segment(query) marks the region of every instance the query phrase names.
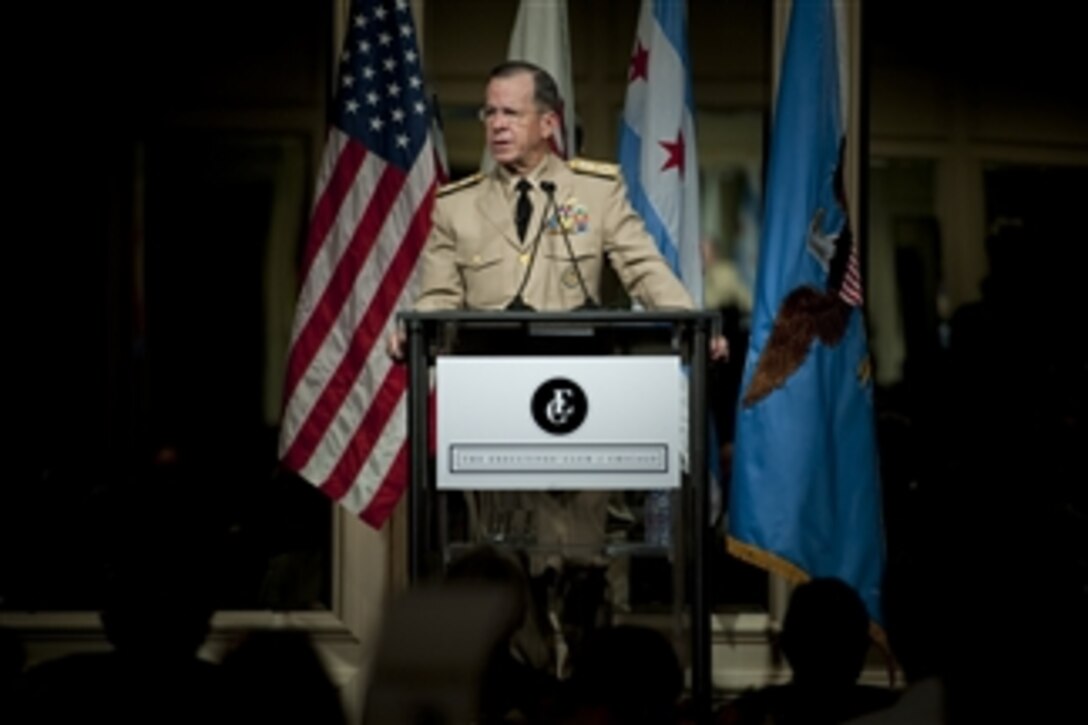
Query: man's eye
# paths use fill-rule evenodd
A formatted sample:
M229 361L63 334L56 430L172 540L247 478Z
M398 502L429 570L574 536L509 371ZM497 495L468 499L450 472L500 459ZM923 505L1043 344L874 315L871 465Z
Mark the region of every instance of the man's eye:
M506 108L500 108L484 107L479 110L478 115L481 121L493 120L497 116L509 121L519 121L525 117L525 112L518 110Z

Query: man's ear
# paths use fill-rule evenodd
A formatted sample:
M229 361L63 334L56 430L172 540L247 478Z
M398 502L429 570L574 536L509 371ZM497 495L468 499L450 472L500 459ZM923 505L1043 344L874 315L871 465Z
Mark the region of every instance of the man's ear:
M559 128L559 117L555 111L549 110L541 116L542 130L542 136L546 139L550 139L555 136Z

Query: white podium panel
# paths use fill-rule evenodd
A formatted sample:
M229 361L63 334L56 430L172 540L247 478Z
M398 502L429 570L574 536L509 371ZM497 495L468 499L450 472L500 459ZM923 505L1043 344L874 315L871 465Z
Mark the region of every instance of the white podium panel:
M437 487L441 489L503 490L522 489L648 489L677 488L680 484L680 435L686 428L682 421L680 361L677 356L521 357L438 356L436 367Z

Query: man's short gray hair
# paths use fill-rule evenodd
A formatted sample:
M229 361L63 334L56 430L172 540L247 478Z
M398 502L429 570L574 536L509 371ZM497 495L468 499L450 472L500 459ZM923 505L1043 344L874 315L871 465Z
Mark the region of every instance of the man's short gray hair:
M542 111L559 112L562 101L554 78L542 68L528 61L510 60L502 63L494 67L489 75L488 81L498 78L507 78L523 73L528 73L533 77L534 85L534 101Z

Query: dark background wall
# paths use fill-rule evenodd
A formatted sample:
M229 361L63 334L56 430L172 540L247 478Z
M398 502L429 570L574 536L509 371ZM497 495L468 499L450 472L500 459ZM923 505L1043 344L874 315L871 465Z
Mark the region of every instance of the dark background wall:
M302 154L302 192L295 201L304 217L321 148L331 57L332 3L301 2L257 6L200 0L178 6L130 1L95 5L65 2L6 10L5 210L8 389L7 462L0 479L3 539L5 581L19 581L19 592L0 585L1 606L92 606L95 546L107 529L100 505L125 524L149 516L155 525L178 526L196 520L211 531L245 531L235 555L259 563L291 543L267 538L299 522L282 500L263 501L261 492L292 488L274 476L274 420L269 417L267 385L271 372L267 297L294 298L290 282L271 288L263 264L284 154ZM866 41L870 131L874 147L920 153L968 172L948 174L938 191L939 204L954 211L941 229L945 271L961 302L971 302L986 271L982 221L958 223L963 216L985 218L986 203L968 204L984 187L974 175L990 159L1063 158L1073 170L1036 187L994 179L996 194L1009 187L1036 218L1056 220L1040 247L1021 250L1032 261L1031 295L1054 278L1073 290L1085 240L1079 212L1088 129L1078 27L1066 2L1031 5L866 3ZM767 4L749 0L718 4L696 0L691 7L694 92L700 108L769 111L770 16ZM572 35L577 92L587 126L589 155L609 158L623 96L623 72L636 17L634 0L571 3ZM480 0L425 3L426 68L442 103L471 107L478 101L484 71L503 56L514 4ZM192 485L140 487L140 473L162 446L180 446L195 466ZM452 157L474 159L479 150L468 133L450 136ZM298 537L320 550L321 524L304 524ZM314 521L328 518L328 507L299 493ZM260 582L250 581L236 599L252 605ZM277 523L252 524L254 501ZM122 506L114 507L109 489L123 485ZM1078 297L1059 294L1069 310Z

